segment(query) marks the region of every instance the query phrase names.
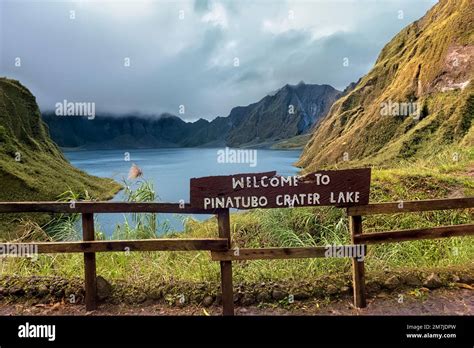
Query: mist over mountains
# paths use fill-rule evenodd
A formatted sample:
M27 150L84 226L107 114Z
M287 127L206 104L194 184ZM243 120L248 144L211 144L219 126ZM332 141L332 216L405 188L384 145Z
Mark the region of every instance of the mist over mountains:
M157 116L124 115L120 117L108 114L99 114L91 120L86 117L57 116L54 112L43 112L43 118L49 128L52 139L61 147L93 149L133 148L220 146L242 147L249 146L269 146L279 141L303 134L307 134L320 119L325 116L336 99L340 96L341 92L328 85L307 84L301 82L296 85L286 85L277 91L250 105L234 107L227 117L218 117L211 121L200 119L194 122L185 122L181 118L171 114L164 114Z

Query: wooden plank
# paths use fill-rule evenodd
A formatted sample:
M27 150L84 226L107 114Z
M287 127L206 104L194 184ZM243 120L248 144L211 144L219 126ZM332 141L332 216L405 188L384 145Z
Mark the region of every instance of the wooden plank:
M223 315L225 316L234 316L233 290L232 269L232 261L220 261L221 279L221 287L222 295ZM230 217L228 209L223 209L218 211L218 227L219 237L227 239L226 249L230 248L231 244L230 223Z
M368 204L369 198L371 168L362 169L355 169L331 171L320 171L301 176L295 176L281 177L274 172L241 174L226 176L213 176L191 179L190 201L192 207L205 209L226 208L246 209L257 208L275 208L331 205L341 207Z
M445 226L439 227L416 229L402 230L381 232L377 232L361 235L355 237L355 242L358 243L370 244L399 242L426 239L433 239L451 237L459 236L474 235L474 224L465 224L463 225Z
M326 247L296 247L294 248L244 248L236 250L220 251L213 251L211 254L212 260L217 261L236 261L240 260L279 259L313 258L325 257Z
M349 207L347 210L348 216L381 214L414 212L440 210L450 209L473 208L474 206L474 197L470 197L468 198L438 199L415 201L380 203L364 205Z
M223 316L234 316L233 290L232 269L232 261L220 261L221 273L221 284L222 296Z
M365 265L364 261L356 258L352 258L352 267L353 289L354 306L357 308L366 308L366 300L365 277ZM353 244L356 244L356 236L363 234L362 225L362 216L351 216L349 219L349 226L351 234L351 240Z
M230 249L231 245L230 219L230 216L229 209L219 209L217 212L218 230L219 238L223 238L227 240L227 249Z
M85 252L84 255L85 288L85 294L86 310L89 311L97 309L97 291L96 268L96 257L95 253L91 252ZM84 241L91 241L95 239L94 224L94 219L92 213L82 214L82 219L83 237Z
M215 238L213 239L167 239L145 240L123 240L101 241L54 242L28 243L16 243L19 246L26 246L30 245L35 247L38 253L72 253L95 252L146 251L181 251L204 250L227 250L228 239L222 238ZM4 244L0 244L0 249L5 250L6 247L15 243L8 243Z
M216 210L207 210L196 208L192 208L189 203L184 204L174 203L149 203L127 202L76 202L72 203L48 202L0 202L0 213L40 212L65 213L171 213L194 214L214 214Z

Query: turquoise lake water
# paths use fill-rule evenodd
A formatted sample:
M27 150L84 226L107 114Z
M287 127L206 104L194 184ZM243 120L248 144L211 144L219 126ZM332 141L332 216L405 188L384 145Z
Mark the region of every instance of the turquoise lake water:
M226 175L242 173L262 172L276 170L279 175L292 175L297 173L299 169L293 166L302 151L296 150L287 151L273 150L257 150L255 167L248 163L220 163L218 159L218 149L198 148L180 148L178 149L151 149L125 150L99 150L65 151L65 155L73 165L93 175L112 178L119 182L127 178L130 167L133 163L140 167L143 173L143 179L152 182L160 202L175 203L182 199L189 203L189 184L190 178L214 175ZM124 222L124 214L98 214L97 221L100 227L107 235L111 235L116 225ZM168 220L170 227L174 230L179 231L183 229L182 217L172 214L158 214L159 221ZM114 197L114 201L123 201L123 192ZM207 215L194 215L193 217L201 220L210 217Z

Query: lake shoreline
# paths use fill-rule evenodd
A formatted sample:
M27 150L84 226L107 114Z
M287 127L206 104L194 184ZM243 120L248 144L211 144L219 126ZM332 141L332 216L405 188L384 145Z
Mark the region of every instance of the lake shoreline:
M227 148L232 149L254 149L258 150L281 151L303 151L304 145L300 146L290 147L278 147L277 145L285 142L290 139L286 139L280 141L251 145L237 147L229 146L207 146L205 145L201 146L179 147L172 146L166 147L167 146L159 147L125 147L121 148L117 147L112 148L80 146L78 147L59 147L62 152L96 151L120 151L143 150L152 150L175 149L212 149L219 150Z

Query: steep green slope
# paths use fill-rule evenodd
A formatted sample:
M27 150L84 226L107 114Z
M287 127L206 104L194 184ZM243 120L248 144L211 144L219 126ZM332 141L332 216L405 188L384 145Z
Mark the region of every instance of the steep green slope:
M71 166L51 139L50 139L46 125L42 122L40 113L34 96L23 86L19 82L0 77L0 201L23 201L56 200L58 195L70 189L82 195L86 190L92 197L104 199L109 198L121 187L110 179L93 177ZM5 235L7 227L12 227L11 223L13 216L2 215L0 219L0 236Z
M390 165L401 160L413 160L435 153L449 145L472 146L474 142L474 132L472 126L474 115L473 59L474 53L474 0L440 0L424 17L405 28L384 47L372 70L360 80L353 90L335 102L328 115L316 128L311 139L306 146L298 165L309 171L324 166L333 166L348 159L357 163ZM419 113L410 113L405 110L403 115L397 115L396 103L414 106ZM390 102L391 106L388 115L382 111Z

